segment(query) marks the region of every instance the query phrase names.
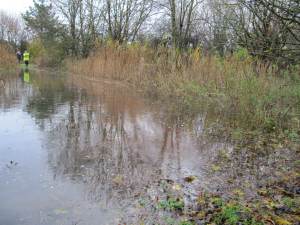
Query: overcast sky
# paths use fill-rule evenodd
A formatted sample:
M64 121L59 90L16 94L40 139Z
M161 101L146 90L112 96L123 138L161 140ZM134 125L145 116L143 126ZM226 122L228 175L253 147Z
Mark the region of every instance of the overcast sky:
M33 0L0 0L0 10L8 12L12 14L20 15L20 14L25 12L29 7L33 5Z

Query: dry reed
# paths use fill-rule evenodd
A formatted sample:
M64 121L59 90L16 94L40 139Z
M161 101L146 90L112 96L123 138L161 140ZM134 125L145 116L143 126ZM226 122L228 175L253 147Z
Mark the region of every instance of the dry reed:
M70 72L94 78L108 78L116 80L125 81L145 91L150 94L153 93L166 96L172 96L178 92L178 88L184 83L192 81L200 85L214 84L216 88L224 88L231 79L243 79L253 75L253 67L250 59L242 60L238 60L233 56L223 59L216 56L208 56L202 57L199 50L190 53L182 54L177 54L168 49L163 48L155 50L142 46L105 46L100 48L91 56L85 59L72 61L68 59L67 63L67 67ZM264 77L270 72L265 68L261 67L259 71L260 77Z
M241 58L234 54L224 58L213 55L203 56L198 49L179 54L169 49L162 48L154 49L144 46L129 46L107 45L99 48L89 58L78 60L67 60L67 68L71 73L83 75L94 79L101 78L106 78L123 81L143 91L146 95L158 98L165 101L170 99L183 109L190 112L197 112L204 108L209 108L216 114L230 120L230 126L251 129L263 128L268 130L285 129L292 126L288 121L295 117L295 113L299 113L298 103L300 99L299 82L294 83L289 79L282 79L274 76L273 68L268 68L256 62L249 56Z
M16 65L16 58L12 50L8 45L0 43L0 68L3 69L9 69Z

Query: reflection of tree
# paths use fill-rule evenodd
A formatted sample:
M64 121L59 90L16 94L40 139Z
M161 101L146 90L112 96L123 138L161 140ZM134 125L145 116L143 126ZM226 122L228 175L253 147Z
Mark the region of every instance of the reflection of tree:
M0 85L0 107L3 109L9 109L14 107L20 103L20 102L16 101L19 100L23 94L22 91L24 91L23 87L22 89L22 84L17 78L16 80L16 76L10 74L8 75L3 75L2 74L1 79L3 83L2 88Z
M64 80L60 78L53 79L50 74L49 76L43 74L43 76L35 74L31 74L32 84L34 88L34 92L28 98L28 102L26 108L27 111L37 119L45 119L56 113L56 108L66 102L71 100L75 97L73 93L69 88L65 86Z
M121 198L128 199L132 194L137 192L150 183L158 176L161 169L167 170L171 161L173 166L180 171L180 145L181 139L180 135L181 131L180 127L177 125L169 129L167 125L161 126L161 122L156 120L149 112L144 113L145 107L137 98L131 96L126 89L115 88L106 84L104 87L98 87L101 91L101 96L89 92L89 98L82 94L82 90L76 94L77 99L68 103L68 107L63 107L67 112L66 116L56 121L53 120L51 125L53 128L48 138L49 154L49 161L56 175L64 175L87 183L91 196L108 200L112 198ZM168 134L162 136L164 127L166 127ZM161 153L159 152L161 144L165 143ZM93 88L86 88L90 92ZM170 140L166 139L170 134Z
M118 199L125 200L136 194L155 180L166 177L179 180L188 175L199 175L199 187L205 187L207 183L210 189L225 188L230 188L248 180L254 183L265 176L266 172L261 170L262 166L271 168L275 158L271 153L263 156L252 155L248 152L238 152L230 151L229 145L208 140L204 135L202 140L204 118L198 118L190 130L182 126L184 118L179 114L158 109L148 107L126 88L107 83L95 83L73 80L68 84L62 79L54 79L33 74L31 85L13 79L7 83L7 87L0 99L1 107L5 107L16 98L21 99L23 95L25 101L29 99L26 109L47 132L46 141L48 149L48 160L55 177L62 178L70 178L77 182L85 183L88 191L93 199L102 200ZM212 164L220 165L222 170L214 174L210 173ZM220 152L224 150L232 160L220 159ZM224 181L232 177L241 177L233 184L229 184ZM74 81L80 88L68 88Z
M119 177L120 181L117 186L130 188L133 184L133 179L134 171L138 165L139 157L139 153L131 148L126 131L124 127L125 112L122 108L115 114L107 115L101 103L99 108L92 111L88 102L81 102L87 100L79 98L78 102L74 104L70 103L68 119L64 125L60 126L59 132L61 137L67 141L63 147L63 151L59 150L58 155L53 157L59 157L59 160L55 159L55 163L64 162L60 165L56 165L56 172L65 173L72 176L77 174L84 173L94 192L98 192L100 197L100 193L106 193L115 189L116 181L114 183L114 178ZM116 111L114 106L110 104L110 108ZM114 101L114 98L110 98Z
M164 177L175 179L181 179L187 175L199 175L200 187L215 190L220 188L224 190L239 186L241 182L225 183L229 177L242 175L244 183L248 178L254 185L264 174L260 169L262 165L267 165L268 158L261 158L257 155L251 157L245 161L245 155L237 152L230 152L230 145L201 138L203 126L202 118L195 124L199 127L192 127L196 140L182 125L182 118L178 115L153 111L141 104L139 100L127 93L127 89L115 88L109 85L103 86L99 85L98 89L90 87L85 87L86 93L83 89L76 94L77 98L69 102L64 108L67 112L67 116L56 121L52 121L53 130L48 138L49 142L49 162L52 166L54 174L67 176L78 181L86 182L91 198L106 200L108 204L110 199L127 199L137 193L155 180ZM233 161L221 159L219 153L224 150L228 151L229 157L235 158ZM212 175L211 166L214 164L222 166L222 170Z
M164 128L163 140L162 143L160 155L160 159L158 161L157 165L163 165L165 160L169 165L166 165L170 168L172 168L172 166L171 164L175 164L176 168L173 168L174 170L173 173L177 173L178 171L180 174L181 166L181 158L180 160L181 155L180 154L181 130L178 126L178 124L176 123L169 125L167 123Z

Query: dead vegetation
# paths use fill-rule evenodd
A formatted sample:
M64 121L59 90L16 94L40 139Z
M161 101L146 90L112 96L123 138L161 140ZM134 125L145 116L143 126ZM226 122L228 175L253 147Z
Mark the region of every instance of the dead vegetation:
M9 69L16 65L16 59L12 50L12 48L5 44L1 44L0 42L0 68L3 69Z

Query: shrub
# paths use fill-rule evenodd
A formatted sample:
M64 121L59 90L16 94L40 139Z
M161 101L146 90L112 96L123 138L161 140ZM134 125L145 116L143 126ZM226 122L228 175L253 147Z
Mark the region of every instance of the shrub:
M46 45L50 45L46 48L43 42L39 39L35 39L30 43L29 48L29 53L30 51L32 61L36 64L40 66L56 66L60 65L63 61L64 57L64 48L58 43L52 43L54 44L49 43Z
M247 49L245 48L241 48L241 47L237 49L234 53L234 57L238 60L242 61L243 60L247 60L247 59L249 60L251 58L249 54Z

